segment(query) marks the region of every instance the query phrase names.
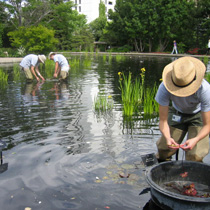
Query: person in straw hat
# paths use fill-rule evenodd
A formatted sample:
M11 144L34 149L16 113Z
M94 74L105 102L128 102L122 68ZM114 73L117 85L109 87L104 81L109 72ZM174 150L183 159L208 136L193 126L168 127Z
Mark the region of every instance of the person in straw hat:
M38 55L30 54L26 56L22 59L20 65L25 74L26 78L30 81L34 80L33 79L33 74L38 82L39 81L40 81L39 77L40 78L44 81L45 81L44 77L41 74L39 70L39 64L41 63L45 64L44 63L46 59L45 55Z
M70 66L66 58L61 54L57 54L53 52L50 52L49 54L49 58L50 60L54 60L55 64L54 78L58 78L57 77L60 73L60 76L62 80L66 80L67 78L70 67Z
M165 66L162 75L163 80L158 89L155 99L159 105L159 119L160 117L159 127L162 134L161 138L157 142L157 150L158 148L157 158L160 162L168 160L171 160L172 155L176 153L177 149L182 148L185 152L185 159L188 160L202 162L204 157L208 154L209 150L210 117L210 85L204 78L206 67L201 61L193 57L182 57ZM183 144L182 141L187 133L187 139Z

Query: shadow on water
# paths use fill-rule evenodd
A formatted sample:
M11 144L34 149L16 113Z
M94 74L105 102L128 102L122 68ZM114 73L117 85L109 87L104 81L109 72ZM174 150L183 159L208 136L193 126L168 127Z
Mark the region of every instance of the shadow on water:
M93 57L72 56L68 59L72 64L68 83L61 82L55 79L47 78L45 82L35 83L26 83L22 75L14 75L11 67L5 69L9 74L9 82L5 89L0 90L0 115L1 119L0 134L1 141L5 142L7 147L3 149L4 162L8 163L9 167L0 176L0 201L2 209L16 210L25 208L58 210L65 209L93 210L109 209L120 210L124 209L128 210L145 209L150 198L149 192L139 195L142 190L148 188L145 178L144 167L141 162L141 155L157 151L155 144L160 135L158 127L158 117L144 117L136 115L130 121L123 119L118 77L118 71L127 73L131 70L133 75L138 75L141 68L146 67L145 85L152 86L155 82L159 84L163 68L167 63L171 62L170 58L159 58L131 56L122 58L97 56ZM114 102L114 107L110 112L97 115L93 109L94 98L100 90L112 96ZM42 75L47 75L43 67Z

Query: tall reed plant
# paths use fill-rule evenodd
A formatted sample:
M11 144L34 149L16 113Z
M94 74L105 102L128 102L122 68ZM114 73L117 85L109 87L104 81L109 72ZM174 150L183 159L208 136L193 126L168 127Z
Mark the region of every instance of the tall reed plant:
M0 70L0 85L1 87L5 87L8 83L8 75L9 77L8 73L4 72L1 68Z
M204 56L203 61L204 64L207 65L209 60L210 59L206 56Z
M136 77L135 80L132 80L132 74L130 71L128 76L124 75L124 73L119 72L118 71L121 94L122 101L123 107L123 115L129 117L133 115L134 113L141 112L143 111L144 115L150 115L158 112L159 107L156 101L155 100L155 96L158 88L157 88L156 84L151 88L145 88L145 68L141 68L140 77Z
M54 73L55 65L54 61L52 60L47 59L45 62L44 66L43 64L41 70L44 71L44 74L46 78L52 78Z
M152 115L153 114L158 113L159 109L159 105L158 104L155 100L155 96L158 89L157 85L156 84L151 88L147 88L144 90L144 94L143 105L144 114L148 115Z
M128 76L121 72L118 72L119 78L120 87L121 93L121 97L123 105L123 112L124 116L132 116L134 112L138 111L138 109L142 102L143 96L144 86L145 68L142 68L141 71L140 76L142 77L136 77L136 78L133 83L132 78L132 74L130 71Z
M126 55L117 54L115 57L116 61L119 62L124 61L126 57L124 56Z
M14 81L16 81L20 80L20 68L19 64L14 64L13 67L13 75Z

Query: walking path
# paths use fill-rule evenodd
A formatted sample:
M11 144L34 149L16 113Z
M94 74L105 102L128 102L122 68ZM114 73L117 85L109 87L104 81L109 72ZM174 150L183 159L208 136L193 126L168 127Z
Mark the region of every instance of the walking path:
M191 56L199 58L206 57L206 56L207 55L199 55L181 54L176 54L158 53L141 53L133 52L125 53L121 53L115 52L117 53L111 52L113 53L105 52L100 52L96 54L113 55L120 55L137 56L152 56L171 57L176 57ZM6 57L0 57L0 64L18 63L22 60L22 58ZM87 52L65 52L65 54L69 54L68 53L71 55L72 54L87 54ZM209 56L210 59L210 55L207 56L208 58ZM61 51L60 53L62 53ZM90 54L92 54L91 52Z
M5 57L1 57L0 60L0 64L13 63L17 63L21 61L22 59L23 58L19 58Z

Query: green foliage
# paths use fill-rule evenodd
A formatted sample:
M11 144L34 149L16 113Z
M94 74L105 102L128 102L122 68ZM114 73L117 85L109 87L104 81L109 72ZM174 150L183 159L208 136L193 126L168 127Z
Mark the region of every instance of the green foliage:
M114 106L114 104L112 96L100 95L100 94L96 96L94 100L94 108L96 112L104 112L112 110Z
M134 112L137 112L140 104L142 103L143 96L144 82L144 69L142 69L142 74L141 72L142 80L139 79L141 78L136 78L134 84L132 81L132 75L130 71L128 76L124 75L124 73L118 72L119 77L119 81L120 85L121 95L123 106L123 112L124 116L132 116Z
M105 12L105 4L101 1L100 0L99 9L99 17L97 18L89 24L91 30L95 38L95 41L103 41L103 34L104 34L103 30L104 30L107 23L107 20Z
M3 43L2 39L4 28L4 26L1 22L0 24L0 47L2 47Z
M58 42L58 40L54 38L54 31L50 30L45 27L41 25L37 26L32 26L28 28L24 27L20 27L17 31L9 32L8 35L9 36L12 43L12 46L17 47L21 47L21 46L25 48L26 52L31 53L46 53L55 49L55 46Z
M124 61L125 60L125 56L123 55L117 54L115 57L116 61L119 62Z
M55 65L54 61L48 59L45 61L45 65L42 65L42 71L45 78L52 78L54 73Z
M46 17L44 24L48 27L52 28L55 32L55 36L58 40L59 38L59 43L58 48L64 50L68 50L72 48L74 47L72 45L71 47L72 41L72 40L76 34L76 36L83 35L80 30L84 29L86 23L86 19L84 15L80 15L77 11L72 9L74 5L72 1L62 1L57 4L52 4L52 11L49 16Z
M141 68L140 78L136 77L134 81L132 81L132 75L130 71L128 76L127 76L120 72L118 73L119 77L119 81L120 85L121 95L123 106L123 115L126 117L130 117L135 113L141 113L142 111L142 106L143 108L143 112L145 116L147 115L151 115L155 113L158 113L159 107L158 103L155 100L155 96L158 88L157 88L156 84L151 88L145 88L144 82L145 78L145 68Z
M8 80L8 73L5 73L1 68L0 70L0 85L3 89L7 84Z
M76 51L91 51L91 50L93 47L94 38L88 27L82 27L84 28L79 28L79 29L75 31L74 36L69 40L71 40L70 47Z
M203 61L204 64L207 65L209 60L210 59L206 56L204 56Z
M143 106L144 114L149 115L151 115L155 113L158 113L159 109L159 104L154 100L158 89L157 85L156 84L151 88L146 88L144 91L144 95Z
M205 79L210 83L210 73L208 73L205 75Z
M71 38L75 36L76 32L78 36L78 31L84 29L86 24L86 20L85 15L81 15L75 10L73 10L74 5L73 1L67 1L61 0L57 1L51 0L27 0L23 1L15 0L7 0L4 7L3 11L7 10L9 17L7 18L8 26L5 31L11 32L10 37L11 42L12 40L12 46L18 47L23 46L27 52L39 52L51 51L57 48L57 49L68 50L72 48L71 43ZM26 28L31 31L33 26L38 28L32 32L32 39L36 40L30 40L29 46L25 47L27 44L23 40L19 38L15 38L16 36L21 37L26 32L22 29ZM41 30L40 25L45 26L49 31L45 31L42 27L42 33ZM55 37L57 41L51 39L51 33L53 34L53 38ZM44 37L42 34L42 39L38 36L44 32ZM84 42L87 42L87 37L84 41L84 36L83 38ZM1 17L1 8L0 10L0 19ZM36 44L40 42L40 45ZM24 42L24 45L21 43ZM87 50L88 48L85 46Z
M115 42L119 46L126 44L134 46L136 51L143 51L146 49L150 51L155 49L159 49L161 51L166 50L165 49L172 39L176 39L178 43L182 41L177 38L181 38L188 33L188 39L190 34L194 33L192 22L192 11L188 8L194 8L194 4L190 1L170 0L162 0L158 1L154 0L141 0L143 1L133 0L127 1L121 0L117 0L115 7L115 12L111 11L109 13L109 19L111 20L107 25L105 31L105 36L107 40L112 40L109 42Z
M111 52L128 52L132 51L132 47L133 46L125 45L121 47L113 47L106 51Z
M14 64L13 67L13 75L14 81L18 81L20 78L20 68L19 64Z

